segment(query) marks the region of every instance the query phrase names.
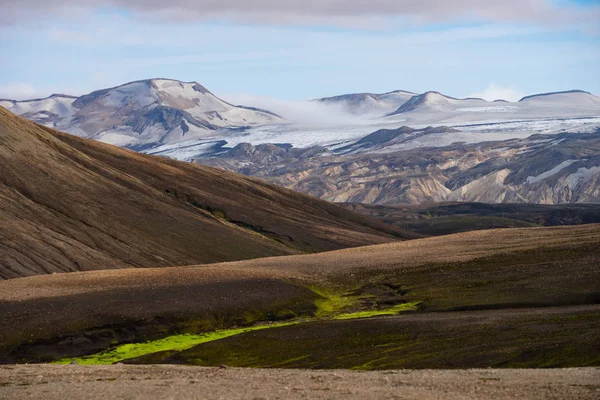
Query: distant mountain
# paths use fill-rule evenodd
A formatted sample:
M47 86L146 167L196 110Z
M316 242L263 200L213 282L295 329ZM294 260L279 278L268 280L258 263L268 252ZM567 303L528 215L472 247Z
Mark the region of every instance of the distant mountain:
M300 148L268 153L268 162L264 162L266 148L256 148L245 154L229 152L215 158L197 160L197 162L259 177L294 190L335 202L354 202L370 204L388 204L457 201L492 203L528 203L551 204L578 203L600 203L600 130L587 133L563 133L548 135L533 135L528 138L482 142L473 144L457 143L436 147L405 147L405 142L411 138L428 139L439 142L443 136L458 137L464 133L447 127L416 129L404 127L395 130L380 130L359 140L353 144L332 150L313 148L311 152L302 152Z
M95 91L89 94L79 97L56 95L43 99L23 101L0 100L0 106L41 124L83 137L90 138L113 144L135 148L170 143L213 135L216 130L280 123L285 122L281 117L269 111L243 106L235 106L220 99L197 82L183 82L166 79L152 79L127 83L117 87Z
M468 103L472 105L481 105L486 103L486 101L482 99L459 99L444 95L438 92L431 91L411 97L408 101L401 106L394 112L389 115L406 113L412 111L425 109L429 111L434 111L441 112L451 110L458 104L464 104Z
M9 100L0 100L0 105L14 113L39 123L50 126L61 125L73 116L76 111L72 105L78 97L62 94L54 94L46 98L19 101Z
M415 93L400 90L390 92L381 94L367 93L359 93L342 95L318 99L318 101L324 104L338 106L347 112L356 115L383 115L395 110L415 95Z
M315 100L311 107L315 115L300 113L303 119L292 122L269 111L248 106L236 106L220 99L199 83L164 79L152 79L133 82L78 97L57 94L47 98L24 101L0 100L0 105L35 122L75 135L129 148L137 151L189 161L197 158L220 156L243 142L255 146L270 144L280 148L267 149L263 161L296 154L272 155L286 151L285 146L303 149L319 146L326 152L334 149L336 154L356 154L367 151L390 152L417 146L445 146L456 141L471 143L526 137L534 133L587 132L600 125L600 98L580 90L539 94L525 97L520 102L495 101L491 102L475 98L460 99L433 91L420 94L399 90L381 94L369 93L355 93ZM388 138L393 138L384 143L375 143ZM266 148L260 148L258 152L262 154Z
M477 98L458 99L433 91L415 95L395 110L386 116L386 121L400 120L405 123L422 124L451 124L474 123L486 121L523 120L546 118L564 118L600 116L600 98L584 91L573 90L571 91L539 94L526 97L518 102L497 101L491 102Z
M366 216L379 219L383 222L428 236L446 235L477 230L504 228L575 225L600 223L600 204L568 204L556 205L534 204L495 204L460 202L446 202L440 203L405 204L397 205L374 205L351 203L342 204L348 209Z
M24 276L62 272L141 267L161 267L225 261L330 250L354 246L394 241L402 237L399 231L326 202L257 180L223 171L159 157L138 154L131 151L62 133L40 126L0 108L0 260L0 280Z

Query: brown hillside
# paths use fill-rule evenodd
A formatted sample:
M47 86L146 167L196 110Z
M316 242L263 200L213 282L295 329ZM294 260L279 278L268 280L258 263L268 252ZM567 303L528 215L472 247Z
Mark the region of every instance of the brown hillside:
M54 131L37 125L0 108L0 271L0 279L59 272L140 267L155 267L207 263L330 250L393 241L402 236L401 232L319 200L252 179L214 169L141 154Z
M600 224L574 227L507 229L481 231L314 254L269 258L200 266L102 271L36 276L0 282L0 363L28 360L51 361L53 357L76 356L104 350L115 340L123 342L142 341L164 337L166 332L187 332L193 327L209 330L219 327L240 326L250 322L283 318L286 310L299 315L308 315L314 311L318 295L308 288L329 287L348 296L359 288L371 294L368 300L389 301L390 288L400 287L406 290L403 301L422 301L421 311L435 319L442 312L459 317L474 310L497 310L503 314L501 325L510 324L510 309L533 308L542 318L551 307L571 307L589 305L596 316L599 306ZM374 328L381 324L379 319L373 319ZM292 342L291 347L300 346L299 342Z

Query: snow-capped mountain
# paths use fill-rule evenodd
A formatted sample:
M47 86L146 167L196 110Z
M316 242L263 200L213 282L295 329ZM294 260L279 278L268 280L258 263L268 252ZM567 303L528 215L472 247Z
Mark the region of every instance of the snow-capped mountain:
M323 104L323 111L341 115L339 125L293 123L271 112L251 107L235 106L217 97L199 83L162 79L133 82L77 97L61 95L27 101L0 100L0 105L37 122L56 129L153 154L217 166L266 179L295 190L333 201L355 201L386 204L402 202L441 201L528 202L556 203L567 202L600 202L600 160L597 156L600 127L600 98L584 91L545 93L525 97L518 102L494 101L473 98L459 99L436 92L417 94L401 91L380 94L360 93L317 100L312 105Z
M406 124L460 124L497 121L528 120L546 118L566 118L600 116L600 97L595 96L590 93L578 90L571 91L548 93L529 96L522 99L518 102L510 102L499 100L491 102L476 98L457 99L437 92L428 92L414 96L403 104L396 110L388 114L385 119L391 121L401 121Z
M38 123L53 126L60 123L72 117L76 111L71 105L78 97L60 94L54 94L47 98L27 100L23 101L5 100L0 100L0 105L16 114L21 115Z
M361 93L349 94L317 99L317 101L327 105L338 106L344 111L354 115L381 116L389 113L397 109L416 94L411 92L400 90L390 92L381 94L367 93Z
M26 101L1 100L0 105L15 113L59 130L117 145L132 147L150 147L154 145L190 140L212 135L219 130L263 125L285 122L280 116L265 110L235 105L223 101L197 82L183 82L166 79L153 79L133 82L112 88L99 90L77 98L63 95L53 95L48 98Z

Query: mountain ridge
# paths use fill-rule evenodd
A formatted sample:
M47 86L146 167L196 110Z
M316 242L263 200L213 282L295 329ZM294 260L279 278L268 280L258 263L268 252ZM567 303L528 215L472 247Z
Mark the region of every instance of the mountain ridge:
M590 95L595 97L599 97L590 92L582 90L576 89L570 89L572 90L559 91L543 93L535 94L526 96L520 99L519 102L529 99L540 97L550 96L560 94L585 94Z

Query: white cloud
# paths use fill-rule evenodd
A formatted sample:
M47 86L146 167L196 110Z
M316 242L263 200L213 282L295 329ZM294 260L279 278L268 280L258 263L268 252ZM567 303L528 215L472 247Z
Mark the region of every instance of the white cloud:
M470 94L468 97L482 98L489 101L499 100L514 101L518 101L525 96L525 94L513 88L503 87L492 82L484 91Z
M0 86L0 99L22 100L26 99L30 99L36 96L36 90L33 85L26 83L12 83L4 86Z
M376 0L372 1L356 0L172 0L168 2L156 0L64 0L57 2L49 2L45 0L0 0L0 20L6 23L16 23L20 20L45 17L48 12L70 18L80 17L87 12L108 7L114 7L126 10L138 16L180 21L191 20L225 20L278 25L310 25L378 28L400 23L426 24L433 22L470 21L489 21L507 23L569 24L574 25L597 26L600 19L600 6L583 7L568 3L551 0L444 0Z
M236 105L251 106L271 111L280 115L290 121L307 127L316 126L332 126L364 124L368 124L370 120L347 113L340 107L309 100L284 100L272 97L264 96L257 96L249 94L231 94L229 95L219 96L224 100Z

